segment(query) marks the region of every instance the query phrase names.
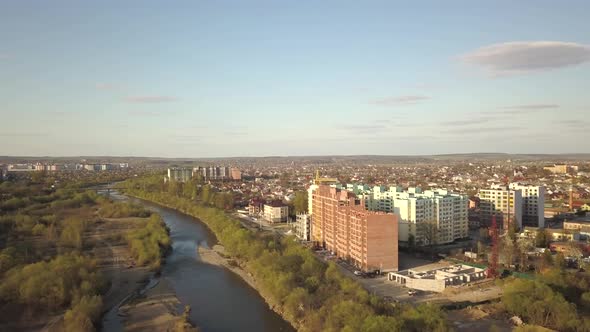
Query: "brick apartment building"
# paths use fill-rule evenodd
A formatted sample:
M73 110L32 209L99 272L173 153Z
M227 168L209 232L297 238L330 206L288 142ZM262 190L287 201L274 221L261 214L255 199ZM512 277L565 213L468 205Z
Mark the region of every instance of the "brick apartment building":
M312 240L318 245L334 252L337 256L348 260L361 270L366 271L380 270L385 271L398 271L398 218L393 214L366 210L364 200L357 198L352 192L322 185L316 189L312 191L312 198L313 209L311 233Z

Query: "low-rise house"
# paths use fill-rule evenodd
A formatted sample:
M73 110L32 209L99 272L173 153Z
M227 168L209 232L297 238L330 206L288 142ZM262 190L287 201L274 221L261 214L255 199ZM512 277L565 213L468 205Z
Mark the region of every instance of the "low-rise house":
M264 205L263 212L264 218L271 223L284 222L288 221L288 206L278 201L273 201L275 202L268 203Z

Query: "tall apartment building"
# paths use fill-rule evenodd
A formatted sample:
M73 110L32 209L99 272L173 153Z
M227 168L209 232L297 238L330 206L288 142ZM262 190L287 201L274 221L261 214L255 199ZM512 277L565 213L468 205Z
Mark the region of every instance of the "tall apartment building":
M523 203L522 210L522 221L523 225L544 228L545 226L544 210L545 194L545 186L536 186L517 183L510 183L509 188L515 190L521 190L521 194Z
M396 213L399 219L399 240L405 242L409 240L410 234L414 237L416 244L425 245L433 243L440 244L449 243L468 236L468 196L456 194L443 190L433 190L423 191L419 188L409 188L405 191L400 187L391 187L387 189L379 186L374 188L372 194L367 197L367 205L370 210Z
M197 167L193 168L193 174L196 175L198 174L204 178L202 179L209 180L234 179L234 175L240 179L241 175L238 169L230 169L230 167L220 166L211 166L209 167Z
M183 182L187 182L191 180L193 174L191 169L189 168L168 168L167 180L170 181Z
M509 224L515 221L518 228L522 229L522 212L523 204L522 191L519 189L512 189L508 186L493 185L490 189L479 189L481 220L489 225L491 221L492 216L496 215L496 221L502 225L504 229L508 229Z
M319 185L312 192L311 198L313 215L311 223L311 239L317 244L333 252L339 257L346 259L358 268L364 271L380 270L385 271L398 271L398 232L397 217L393 214L367 210L364 201L357 198L352 192L324 185Z
M241 180L241 171L237 168L231 168L230 171L230 176L232 180Z
M303 241L310 241L311 237L311 231L310 233L311 225L311 219L309 215L307 214L299 214L296 216L295 229L295 233L296 237Z

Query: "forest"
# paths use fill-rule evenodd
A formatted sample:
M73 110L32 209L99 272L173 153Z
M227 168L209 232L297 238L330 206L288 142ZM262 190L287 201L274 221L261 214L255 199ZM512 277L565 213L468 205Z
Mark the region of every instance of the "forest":
M63 314L63 328L67 331L93 331L103 312L102 294L109 289L109 282L101 272L96 259L95 241L87 240L99 231L96 226L103 222L108 228L108 221L114 218L126 218L143 224L127 234L122 234L138 264L158 269L170 243L168 232L159 215L153 214L140 206L125 202L116 202L108 197L99 195L93 190L85 189L96 180L91 178L88 183L79 178L69 182L65 180L60 181L34 173L33 176L0 183L0 309L0 323L11 324L21 317L45 317ZM14 316L11 312L20 313Z

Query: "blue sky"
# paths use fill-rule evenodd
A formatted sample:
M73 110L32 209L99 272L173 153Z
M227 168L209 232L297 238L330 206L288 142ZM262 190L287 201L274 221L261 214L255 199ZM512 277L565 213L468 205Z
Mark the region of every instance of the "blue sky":
M413 1L295 1L18 1L0 1L0 155L97 155L187 157L355 154L411 155L477 152L546 153L590 152L588 147L590 118L590 26L588 1Z

